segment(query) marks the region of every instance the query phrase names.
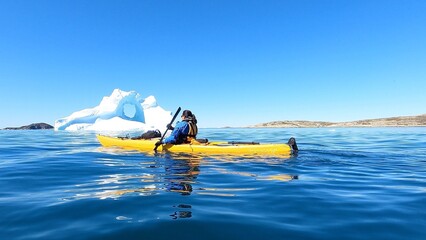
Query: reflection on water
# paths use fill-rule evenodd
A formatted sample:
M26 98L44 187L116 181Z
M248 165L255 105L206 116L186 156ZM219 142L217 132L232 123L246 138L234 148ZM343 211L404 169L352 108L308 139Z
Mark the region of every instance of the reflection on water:
M79 192L69 199L95 198L104 199L111 198L116 199L128 194L137 194L141 196L147 196L159 193L163 191L170 192L176 192L185 195L191 194L193 190L193 185L200 172L199 166L202 158L190 155L155 155L150 159L144 158L137 162L133 161L129 161L119 158L112 159L108 158L99 158L97 162L103 165L119 169L131 169L132 173L127 174L123 173L116 174L100 175L99 178L91 182L76 185Z
M223 174L228 174L241 176L248 177L252 177L256 179L257 180L262 180L281 181L289 181L298 179L300 178L296 175L281 174L271 175L261 175L253 173L247 172L234 171L230 171L226 169L222 168L212 168L215 170Z
M194 184L196 179L200 172L199 166L201 158L196 157L189 155L182 155L179 157L173 157L170 155L166 155L164 164L165 170L164 181L166 186L166 190L180 193L183 195L189 195L193 190L192 184Z
M192 206L188 204L180 204L172 207L177 208L181 210L176 211L172 214L170 215L174 220L180 218L188 218L192 217L192 212L188 210L192 208Z
M184 195L189 195L193 193L194 189L193 185L197 183L197 178L200 174L200 165L209 166L211 161L216 161L236 164L259 163L267 165L274 165L281 164L291 157L276 158L258 157L258 158L251 156L246 158L231 156L210 157L206 160L205 156L193 154L188 154L156 153L148 157L144 156L138 161L130 161L123 158L99 158L97 163L107 166L120 169L132 169L131 173L126 174L122 172L115 174L101 175L92 182L76 185L79 191L72 198L76 199L89 198L107 199L108 198L116 199L125 195L134 194L141 196L148 196L165 192L174 192ZM209 168L223 175L232 175L252 178L255 180L288 181L298 179L298 176L285 174L267 175L252 172L234 171L224 168L216 167L214 165ZM199 187L196 193L203 195L212 195L226 197L230 197L235 196L238 191L249 191L256 190L256 188L221 188Z
M276 168L278 164L283 164L289 157L282 158L252 157L246 158L231 156L209 157L192 154L177 154L165 153L153 154L148 156L135 153L126 152L122 156L115 152L116 158L101 157L97 159L96 163L108 167L113 173L100 175L92 181L77 185L69 192L74 192L73 196L63 200L74 200L91 198L102 199L116 199L134 196L144 197L169 193L176 193L185 197L195 194L202 196L220 197L224 198L237 197L240 193L244 195L248 192L259 190L258 185L252 186L237 185L233 187L228 184L210 186L198 181L202 167L209 176L213 175L223 179L224 183L233 179L247 178L253 181L279 181L286 182L298 179L298 176L280 173L274 174L256 171L252 172L247 167L247 171L233 170L225 165L231 164L243 166L249 164L256 164L262 166ZM193 217L193 210L191 204L181 204L169 205L173 210L168 214L173 220ZM139 221L127 216L116 216L116 220L130 222Z

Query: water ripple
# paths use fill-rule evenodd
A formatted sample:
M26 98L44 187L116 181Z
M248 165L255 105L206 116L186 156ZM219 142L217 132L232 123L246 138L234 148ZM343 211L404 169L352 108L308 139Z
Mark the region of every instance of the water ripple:
M426 199L426 128L383 128L373 129L337 128L333 129L200 129L200 134L212 141L217 140L244 140L264 142L286 142L290 136L295 136L301 149L299 155L291 157L227 156L214 156L183 154L155 154L101 147L92 133L41 131L0 131L0 230L0 239L161 239L174 238L197 239L276 239L423 239L425 235L426 215L423 210Z

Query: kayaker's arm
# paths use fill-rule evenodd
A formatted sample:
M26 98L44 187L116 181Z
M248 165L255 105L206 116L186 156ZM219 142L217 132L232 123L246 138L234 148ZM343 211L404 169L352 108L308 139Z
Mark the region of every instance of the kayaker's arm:
M154 151L156 151L159 146L164 138L168 129L166 129L159 142L155 143ZM171 121L169 124L170 125L172 124L181 110L181 107L179 107L176 112Z
M181 137L181 136L185 136L188 134L189 130L188 124L186 122L182 121L177 123L173 131L170 136L165 139L164 140L162 143L167 144L174 144L178 143Z

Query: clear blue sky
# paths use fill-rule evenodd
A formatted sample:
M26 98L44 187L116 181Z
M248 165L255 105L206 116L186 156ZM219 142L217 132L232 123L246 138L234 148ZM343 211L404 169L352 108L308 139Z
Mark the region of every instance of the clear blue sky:
M345 121L372 118L422 114L426 113L426 0L355 0L351 1L333 0L257 0L214 0L210 1L190 0L109 1L64 0L58 1L0 0L0 128L42 122L53 124L56 119L67 116L76 111L97 106L104 95L110 95L113 89L134 90L145 96L154 95L160 106L173 112L178 106L192 110L198 117L200 127L242 126L278 120L304 120Z

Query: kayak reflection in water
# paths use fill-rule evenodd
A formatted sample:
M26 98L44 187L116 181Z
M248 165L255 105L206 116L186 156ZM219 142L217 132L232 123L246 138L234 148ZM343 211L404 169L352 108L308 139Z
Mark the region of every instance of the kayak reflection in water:
M176 156L166 156L165 159L165 169L166 173L164 179L167 191L175 192L179 192L183 195L190 195L193 189L192 184L194 184L197 177L200 171L199 168L200 159L197 159L192 156L188 156L180 158Z

